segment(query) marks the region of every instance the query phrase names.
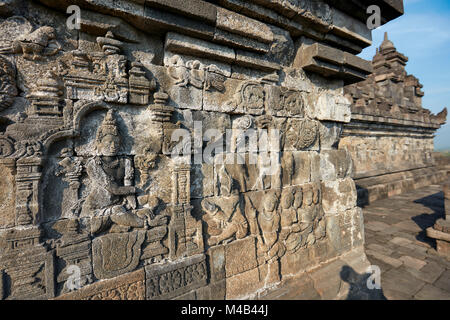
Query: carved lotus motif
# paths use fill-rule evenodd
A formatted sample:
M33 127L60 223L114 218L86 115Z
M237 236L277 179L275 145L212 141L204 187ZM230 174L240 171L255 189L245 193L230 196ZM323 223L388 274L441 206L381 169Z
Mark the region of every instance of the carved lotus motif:
M314 122L309 120L297 121L291 121L288 125L287 130L285 134L284 140L285 148L296 150L301 150L310 147L316 141L318 129L317 124Z
M301 126L299 136L299 140L297 146L299 149L303 149L308 147L312 145L315 141L317 136L317 126L316 122L304 121Z

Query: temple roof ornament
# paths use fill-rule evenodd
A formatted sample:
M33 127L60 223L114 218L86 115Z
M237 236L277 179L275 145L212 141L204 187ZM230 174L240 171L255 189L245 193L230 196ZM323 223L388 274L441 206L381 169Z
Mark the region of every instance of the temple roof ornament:
M398 51L386 32L384 36L384 40L378 49L372 61L373 69L373 73L364 81L347 86L345 90L347 94L352 100L352 110L353 118L357 115L381 116L401 120L415 121L420 123L425 127L439 128L445 121L442 116L442 112L438 116L432 115L430 111L422 107L423 87L418 78L406 72L405 67L408 61L407 57Z

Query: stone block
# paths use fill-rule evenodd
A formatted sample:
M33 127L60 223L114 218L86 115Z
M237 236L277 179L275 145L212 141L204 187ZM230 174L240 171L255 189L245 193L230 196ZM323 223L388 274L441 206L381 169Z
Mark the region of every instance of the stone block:
M174 263L156 264L145 267L146 277L146 299L156 300L163 299L170 299L176 297L203 286L207 285L208 277L205 255L196 255L184 259Z
M293 172L291 185L300 185L308 183L311 181L311 168L313 164L313 158L314 152L305 152L293 151L292 154L294 161L294 172ZM282 168L285 170L288 168Z
M329 180L344 179L351 176L352 172L352 160L350 154L345 150L324 150L320 155L320 164L321 180Z
M226 300L235 299L239 299L244 298L249 295L261 288L263 284L260 281L260 273L258 268L256 268L245 272L226 279Z
M349 100L343 96L338 95L325 92L318 97L316 104L316 113L315 115L318 120L331 121L346 123L350 122L351 118L351 113L350 106L351 104Z
M213 25L216 23L217 15L217 8L215 5L199 0L195 0L187 2L180 0L146 0L145 3L146 6L165 10L171 12L177 13L199 20L204 21L209 24Z
M232 48L245 50L265 54L269 53L269 45L257 41L249 38L225 31L220 29L216 29L214 36L214 42L232 47Z
M354 181L350 178L331 181L326 181L322 182L322 203L324 211L328 215L336 214L343 211L354 208L356 206L357 196L356 187Z
M280 260L280 272L282 277L286 277L293 276L302 271L306 271L309 268L313 266L314 262L310 257L311 248L309 247L299 249L297 252L291 254L287 252Z
M16 183L14 177L14 173L15 165L14 161L9 161L5 159L0 159L0 176L3 177L0 181L0 210L2 213L2 217L0 220L0 228L7 228L15 226L15 205Z
M233 241L232 243L225 245L225 263L226 277L228 278L241 273L248 271L257 267L256 247L255 238L251 236L244 239L240 240Z
M211 282L216 282L225 279L226 275L225 266L226 268L226 264L225 245L212 246L208 251L208 255L210 270L211 278Z
M341 260L337 260L323 266L320 270L314 271L309 274L314 283L314 287L317 291L321 297L323 299L327 300L335 298L338 294L341 287L341 278L340 273L345 264Z
M334 149L338 147L339 141L342 131L343 127L342 123L331 122L321 121L319 124L320 144L321 150L325 150Z
M229 10L218 7L217 12L217 28L225 30L234 33L238 34L269 44L273 42L274 38L272 31L266 24L261 22L236 13Z
M267 60L265 56L258 54L245 51L237 49L236 52L236 59L235 63L242 66L266 72L276 72L281 68L277 64Z
M216 44L211 43L203 40L196 39L176 33L170 32L167 34L166 41L165 50L175 53L201 57L231 63L236 59L236 55L233 49L223 46Z
M372 72L372 68L370 62L355 56L347 52L342 51L323 44L315 43L304 47L300 50L294 65L302 68L307 71L321 74L325 77L330 77L344 79L349 84L363 80L365 80L366 76Z
M136 231L132 233L114 234L105 235L101 237L94 239L92 243L93 257L93 268L95 276L99 279L108 279L113 278L125 273L133 271L138 265L141 254L141 247L145 238L145 232L141 231Z

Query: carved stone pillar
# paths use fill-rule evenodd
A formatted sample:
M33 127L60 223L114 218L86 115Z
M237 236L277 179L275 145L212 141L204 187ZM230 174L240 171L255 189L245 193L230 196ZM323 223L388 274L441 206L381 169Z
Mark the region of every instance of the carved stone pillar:
M172 203L173 201L172 218L169 227L169 235L170 257L173 261L184 256L188 256L203 252L202 226L201 221L196 221L191 214L192 207L190 204L190 165L186 164L175 164L173 171L173 178Z
M0 294L0 298L5 299L46 299L53 298L55 294L54 263L54 251L49 251L40 243L41 231L36 227L17 230L9 230L2 239L6 246L2 251L0 258L0 274L4 276L0 278L0 287L4 289ZM4 280L9 277L9 282Z
M40 209L39 202L39 186L42 174L41 169L42 163L42 159L34 157L29 158L22 158L17 161L16 190L16 225L23 225L36 224L39 218Z
M0 174L2 178L0 182L0 204L1 218L0 227L13 227L15 224L15 198L16 190L15 185L16 163L15 159L4 158L6 159L0 159Z

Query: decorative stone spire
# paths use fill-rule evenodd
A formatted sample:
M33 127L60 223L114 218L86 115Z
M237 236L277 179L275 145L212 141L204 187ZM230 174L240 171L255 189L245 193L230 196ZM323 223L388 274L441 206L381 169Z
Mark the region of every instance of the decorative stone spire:
M31 107L28 112L30 116L62 116L62 112L60 102L63 94L63 90L62 85L57 77L54 72L48 71L44 77L39 79L36 85L31 92L27 97L31 102Z
M380 47L380 51L383 53L387 51L395 51L396 49L392 41L390 41L388 37L388 33L386 31L384 35L384 40L381 45Z
M167 105L169 98L168 94L162 91L159 91L154 94L154 104L150 105L149 108L152 112L152 120L158 122L169 122L174 111L173 107Z
M399 75L406 76L405 68L408 58L402 54L398 52L393 43L388 37L387 31L384 36L384 40L378 50L372 61L375 74L380 75L392 75L392 73Z

